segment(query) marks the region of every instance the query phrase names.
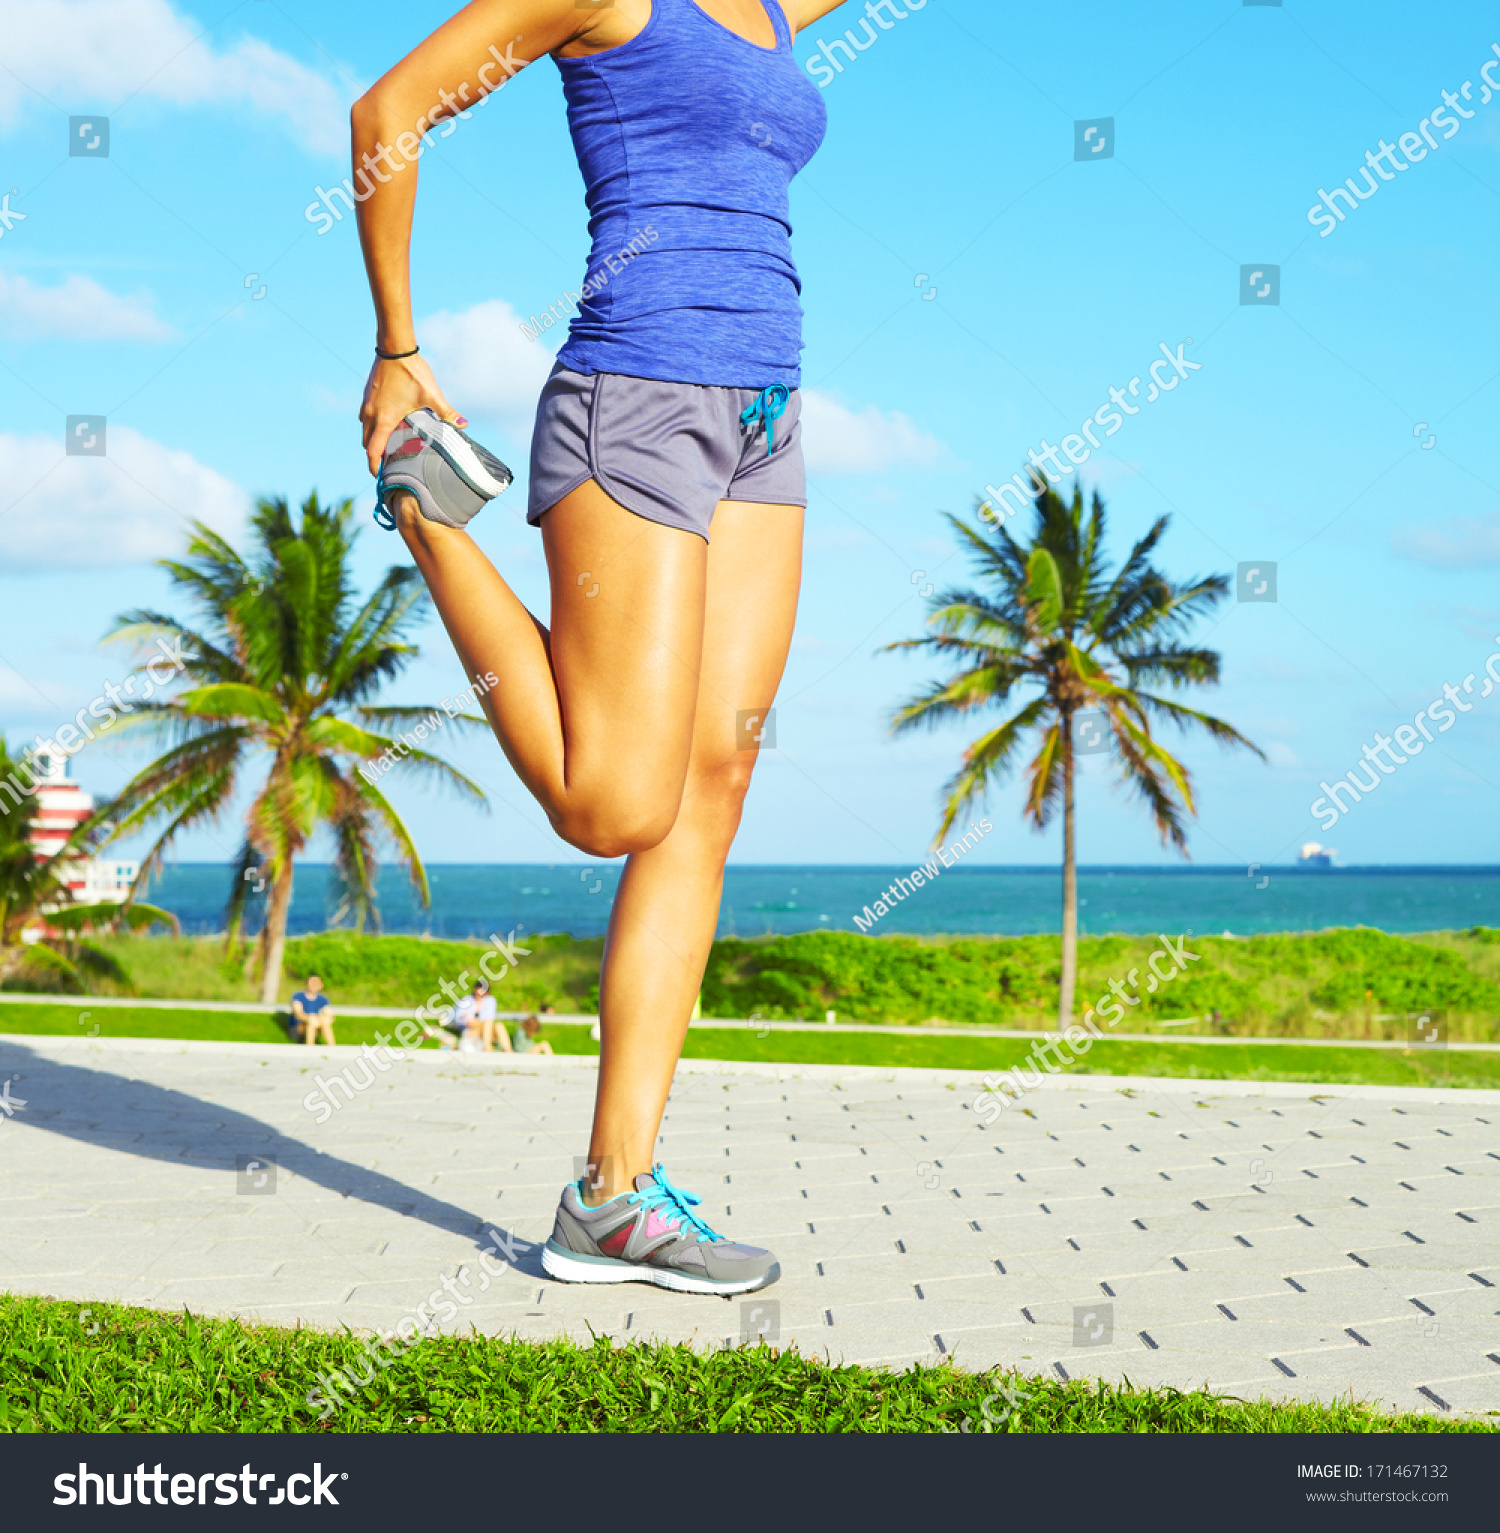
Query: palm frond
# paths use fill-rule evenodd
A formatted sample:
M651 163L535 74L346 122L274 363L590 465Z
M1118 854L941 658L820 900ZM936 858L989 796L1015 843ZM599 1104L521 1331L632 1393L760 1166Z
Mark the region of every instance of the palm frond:
M1006 699L1016 683L1027 678L1027 673L1012 663L1008 657L997 657L943 681L933 682L926 691L902 706L892 718L891 731L898 734L919 727L933 728L955 717Z
M355 778L353 785L396 848L398 855L406 868L424 908L431 907L430 888L426 871L409 830L394 808L374 784L361 778Z
M980 737L966 748L960 768L943 787L943 815L933 845L941 843L959 817L975 803L983 804L990 788L1007 775L1027 730L1035 725L1047 709L1047 700L1043 696L1029 703L1010 719Z
M265 751L265 774L250 801L225 915L233 941L255 893L244 874L260 869L283 895L295 861L322 825L333 832L344 914L377 923L375 848L382 835L392 839L425 901L428 883L409 831L375 786L368 762L400 754L390 768L410 779L438 783L487 808L482 787L432 752L408 749L390 733L430 720L462 730L489 728L477 713L379 705L378 691L402 673L419 651L410 638L429 598L419 572L406 565L390 568L366 599L355 592L353 502L322 503L314 493L294 509L284 498L263 498L254 508L243 553L203 523L194 523L184 556L161 564L174 588L196 608L190 624L161 609L139 608L120 615L110 638L148 648L161 638L184 654L186 685L168 700L132 702L127 692L118 723L123 733L150 741L161 754L129 782L96 833L113 837L145 830L155 836L132 894L141 893L183 830L218 819L233 797L253 752ZM0 845L0 927L12 924Z
M1252 752L1263 761L1267 758L1262 750L1227 722L1202 712L1188 708L1170 699L1136 691L1132 695L1135 702L1147 710L1164 715L1185 730L1196 724L1221 744L1242 747Z
M1170 521L1158 517L1111 574L1104 551L1108 533L1107 509L1096 490L1087 505L1079 484L1068 499L1035 474L1032 523L1023 541L1004 523L983 531L950 514L946 518L978 575L977 588L945 590L928 608L925 634L883 645L884 650L924 651L948 669L899 707L892 720L893 733L939 725L995 707L1011 707L1015 688L1030 681L1040 694L1009 722L971 742L959 770L945 786L941 837L965 806L997 778L998 749L1009 764L1019 728L1040 731L1037 752L1029 767L1023 814L1039 829L1051 820L1075 771L1072 741L1065 736L1075 713L1094 706L1106 711L1127 783L1145 798L1165 839L1185 847L1184 816L1195 813L1190 777L1183 765L1151 736L1151 717L1168 719L1182 728L1200 728L1221 743L1258 749L1228 723L1140 689L1161 682L1175 689L1218 682L1221 658L1215 650L1188 642L1186 630L1226 597L1228 578L1220 574L1175 583L1153 563Z
M1037 830L1048 824L1063 793L1064 748L1062 744L1060 723L1055 721L1044 730L1038 751L1028 769L1029 785L1023 812Z

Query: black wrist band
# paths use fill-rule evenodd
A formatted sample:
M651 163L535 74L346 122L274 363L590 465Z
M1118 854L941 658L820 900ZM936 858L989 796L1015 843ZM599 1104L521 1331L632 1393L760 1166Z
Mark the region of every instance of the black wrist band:
M419 346L415 346L408 351L400 353L388 353L381 350L377 345L374 350L377 357L383 360L398 360L415 355L420 351Z

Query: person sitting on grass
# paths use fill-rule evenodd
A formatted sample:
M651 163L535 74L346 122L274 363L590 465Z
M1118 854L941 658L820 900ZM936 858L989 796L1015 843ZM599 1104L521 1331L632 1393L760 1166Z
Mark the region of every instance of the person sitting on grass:
M497 1047L504 1051L510 1051L511 1045L508 1033L497 1022L497 1004L490 992L489 983L482 978L476 981L471 994L460 998L454 1007L444 1016L439 1029L428 1026L425 1031L445 1049L458 1049L464 1052L492 1051Z
M551 1043L539 1037L540 1025L536 1016L532 1015L524 1020L517 1029L513 1051L519 1054L534 1053L541 1055L553 1055Z
M482 978L476 981L471 994L460 999L455 1009L454 1019L459 1031L457 1047L464 1052L494 1051L496 1045L496 1032L504 1041L501 1047L506 1051L510 1050L509 1036L497 1024L497 1003L491 994L488 982Z
M292 1039L312 1045L320 1032L328 1046L334 1046L335 1040L333 1029L334 1011L327 997L323 992L323 982L319 976L312 974L307 977L304 989L297 992L291 997L291 1008L293 1020Z
M491 993L489 983L481 978L475 984L472 996L472 1009L467 1024L470 1028L477 1028L484 1051L512 1051L508 1031L498 1022L497 1001Z

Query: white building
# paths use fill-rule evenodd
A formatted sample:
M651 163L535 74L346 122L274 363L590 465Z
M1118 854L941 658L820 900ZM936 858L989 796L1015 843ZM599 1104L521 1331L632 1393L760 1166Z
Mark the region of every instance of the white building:
M93 798L68 777L68 757L41 751L32 758L32 775L38 787L34 796L35 811L30 839L38 858L48 860L57 855L76 826L86 819L95 807ZM126 898L140 866L134 861L74 856L65 863L65 882L76 904L121 903Z

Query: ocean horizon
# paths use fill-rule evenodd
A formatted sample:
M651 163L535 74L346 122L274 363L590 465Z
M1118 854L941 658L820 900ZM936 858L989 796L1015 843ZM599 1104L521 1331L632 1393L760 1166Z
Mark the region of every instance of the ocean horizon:
M1397 933L1500 925L1500 866L1257 867L1092 866L1078 868L1080 932L1255 935L1364 925ZM447 938L483 938L493 932L568 933L578 938L603 936L622 864L428 864L432 906L423 909L402 869L382 867L378 884L380 931ZM901 899L870 927L870 934L1008 936L1058 932L1061 928L1061 871L1056 866L1026 865L1006 867L953 867ZM858 931L855 922L910 866L733 864L727 867L717 935L755 937L821 930ZM175 913L187 935L221 933L232 878L229 865L181 862L154 878L147 899ZM336 893L328 863L297 863L288 931L301 935L335 926Z

